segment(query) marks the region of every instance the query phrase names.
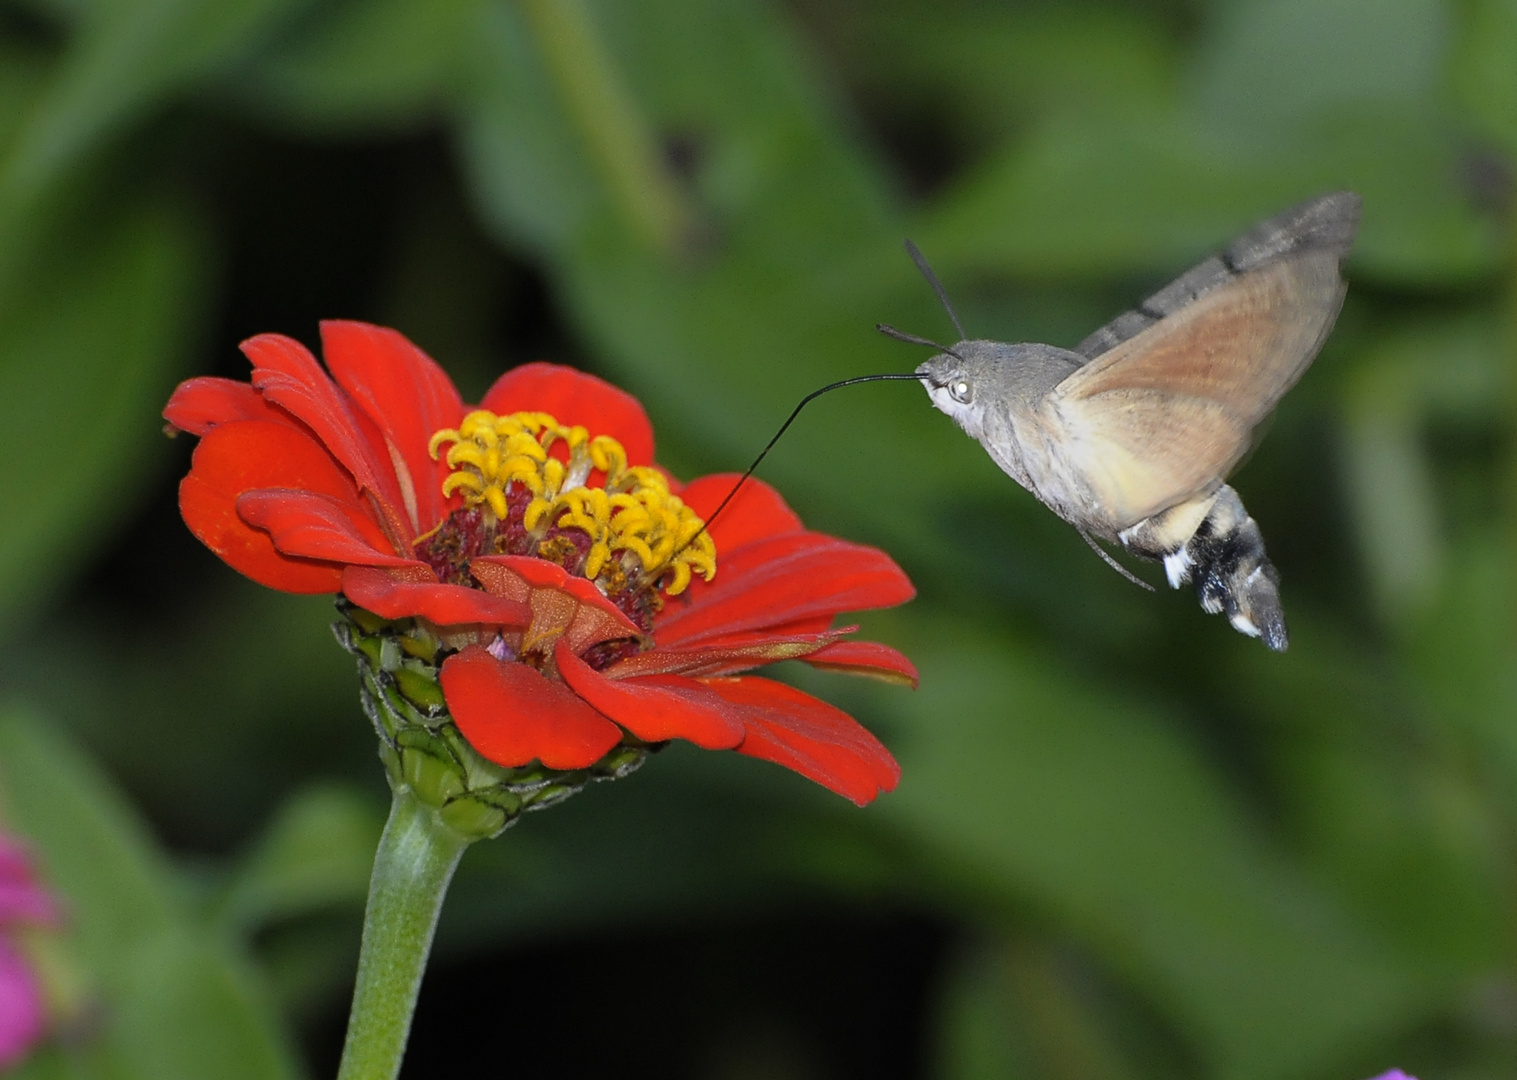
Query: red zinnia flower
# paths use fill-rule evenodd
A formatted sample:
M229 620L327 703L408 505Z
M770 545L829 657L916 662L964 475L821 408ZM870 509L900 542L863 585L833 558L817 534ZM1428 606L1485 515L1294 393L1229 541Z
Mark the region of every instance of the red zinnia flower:
M682 486L654 463L651 425L636 399L591 375L539 362L507 372L471 412L437 364L394 330L335 320L321 325L329 376L305 347L280 335L260 335L241 346L254 365L251 384L206 377L181 383L164 412L171 425L202 437L180 491L181 512L192 531L229 565L264 585L296 593L337 592L384 619L417 618L433 625L449 651L439 678L452 719L479 754L504 767L588 768L630 734L646 743L679 738L780 763L861 804L894 787L900 770L886 749L845 712L779 682L739 673L783 658L915 683L915 668L887 645L840 640L854 628L831 628L837 613L901 604L915 593L904 572L883 552L805 530L774 489L752 479L704 534L702 524L737 478L715 474Z

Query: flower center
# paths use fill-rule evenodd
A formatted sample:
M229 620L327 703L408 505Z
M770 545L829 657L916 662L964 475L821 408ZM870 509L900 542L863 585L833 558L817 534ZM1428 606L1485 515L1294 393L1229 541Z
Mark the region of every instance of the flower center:
M672 597L686 590L695 572L709 582L716 572L715 547L700 518L670 491L666 477L655 468L628 465L624 447L610 436L591 436L583 426L567 427L545 412L520 412L503 416L481 409L468 414L457 429L438 430L431 438L428 450L435 460L444 444L450 473L443 484L443 495L462 494L465 506L416 542L418 556L429 562L442 580L469 585L468 559L483 554L526 554L548 559L593 581L641 627L651 630L651 617L661 603L657 589ZM595 473L602 478L597 486L589 484Z

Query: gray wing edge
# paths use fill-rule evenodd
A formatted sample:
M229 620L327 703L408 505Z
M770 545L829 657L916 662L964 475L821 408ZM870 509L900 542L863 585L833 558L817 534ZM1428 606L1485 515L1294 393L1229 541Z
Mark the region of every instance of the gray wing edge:
M1291 255L1312 250L1330 251L1342 260L1352 244L1361 214L1362 200L1355 192L1339 191L1299 204L1265 221L1233 242L1223 253L1210 257L1148 298L1136 308L1124 312L1082 340L1073 350L1090 361L1227 281Z

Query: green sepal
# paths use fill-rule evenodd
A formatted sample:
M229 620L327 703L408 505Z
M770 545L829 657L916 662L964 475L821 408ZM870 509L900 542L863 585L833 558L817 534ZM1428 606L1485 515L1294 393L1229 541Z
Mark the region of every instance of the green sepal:
M515 806L509 810L490 805L484 801L470 796L450 800L438 810L441 820L456 831L466 835L492 836L497 834L524 809L520 800L515 800Z
M536 762L509 769L484 759L461 734L448 711L438 673L449 652L431 628L414 620L384 620L339 597L336 605L343 618L331 627L339 643L357 658L361 704L379 736L379 755L393 787L410 790L418 801L437 810L439 820L468 840L496 836L527 811L543 809L566 799L593 781L618 779L631 773L664 744L645 744L630 735L587 769L555 770Z
M445 707L445 701L441 687L435 679L403 665L394 672L399 690L406 699L418 707L426 709L441 709Z

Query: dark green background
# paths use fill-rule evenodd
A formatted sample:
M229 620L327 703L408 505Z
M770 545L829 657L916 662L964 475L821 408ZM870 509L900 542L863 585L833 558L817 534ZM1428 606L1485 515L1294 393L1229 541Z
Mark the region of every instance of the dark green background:
M864 812L773 766L676 745L626 782L597 788L468 853L446 912L406 1075L1097 1080L1355 1080L1398 1064L1430 1080L1477 1080L1517 1074L1517 473L1512 193L1517 137L1517 4L1512 0L1105 0L1095 3L850 0L4 0L0 17L0 771L7 823L28 836L73 910L68 933L41 946L73 1018L27 1075L156 1080L330 1076L339 1044L383 782L327 600L270 594L224 568L185 532L173 501L193 440L165 440L158 413L176 381L200 372L244 376L237 340L274 330L314 343L319 317L368 318L410 334L475 398L504 367L533 358L577 363L644 400L667 464L684 476L743 466L801 394L834 378L914 367L922 352L872 333L879 320L937 338L952 331L899 245L908 234L928 253L974 335L1069 344L1258 219L1319 192L1351 186L1366 202L1340 326L1235 480L1281 568L1293 647L1280 657L1202 613L1189 593L1142 594L1107 568L908 384L856 388L815 403L763 468L811 526L889 549L919 585L915 603L862 621L920 664L919 691L790 672L879 731L903 764L901 787Z

